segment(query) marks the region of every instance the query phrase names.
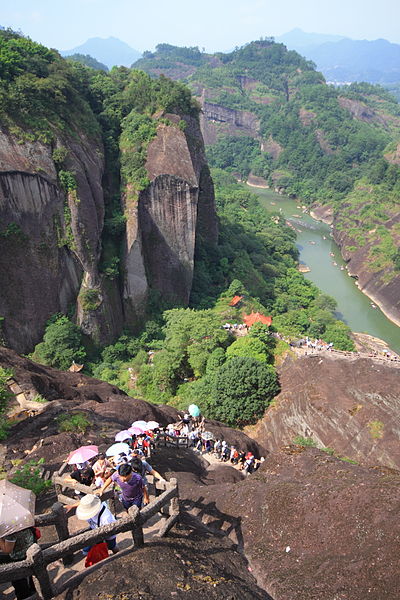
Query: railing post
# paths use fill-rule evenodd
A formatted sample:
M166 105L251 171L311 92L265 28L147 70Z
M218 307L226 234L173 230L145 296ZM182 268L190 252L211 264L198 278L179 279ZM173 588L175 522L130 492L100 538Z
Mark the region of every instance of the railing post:
M113 492L108 501L108 505L109 509L115 517L117 515L116 508L116 497L115 495L114 484L112 489L113 491Z
M57 475L55 473L52 478L53 483L55 488L55 491L58 499L61 494L62 494L62 486L58 483L56 483L55 479Z
M55 526L57 533L59 542L69 539L68 518L62 503L57 502L52 505L52 510L55 516ZM73 554L65 556L62 560L65 567L69 565L73 562Z
M54 596L53 586L52 586L47 569L43 559L43 554L39 545L35 543L27 549L27 559L32 562L33 573L38 583L38 590L39 594L43 600L51 600Z
M143 530L141 521L139 508L134 505L129 508L128 513L132 519L133 523L132 531L132 535L135 547L139 548L144 546L144 541Z
M179 497L177 481L174 477L168 482L167 487L170 489L176 489L176 496L170 499L169 506L163 514L167 514L168 518L159 531L158 534L159 537L164 537L179 519L179 511L180 513L179 504Z

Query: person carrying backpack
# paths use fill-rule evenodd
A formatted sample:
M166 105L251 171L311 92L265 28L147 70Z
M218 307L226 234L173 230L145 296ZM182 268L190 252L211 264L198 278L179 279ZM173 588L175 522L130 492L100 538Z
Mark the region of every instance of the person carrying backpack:
M79 502L73 505L69 505L65 507L67 511L76 508L76 517L80 520L86 520L91 529L95 529L104 525L116 522L116 519L109 509L106 503L101 501L99 497L95 495L88 494L88 495L83 496ZM119 551L116 540L116 535L108 537L105 541L109 551L110 549L114 555ZM87 546L82 549L84 556L88 554L92 546Z

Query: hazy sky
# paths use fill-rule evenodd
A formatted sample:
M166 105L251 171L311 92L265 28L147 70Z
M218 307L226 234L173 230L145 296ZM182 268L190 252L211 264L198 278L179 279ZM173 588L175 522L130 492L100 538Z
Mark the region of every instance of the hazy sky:
M154 48L157 43L164 42L173 44L205 47L206 51L227 50L263 36L278 36L296 27L308 32L338 34L356 39L371 39L384 38L400 44L400 0L300 0L78 0L0 0L0 25L9 26L48 46L63 50L72 48L92 37L118 37L139 51Z

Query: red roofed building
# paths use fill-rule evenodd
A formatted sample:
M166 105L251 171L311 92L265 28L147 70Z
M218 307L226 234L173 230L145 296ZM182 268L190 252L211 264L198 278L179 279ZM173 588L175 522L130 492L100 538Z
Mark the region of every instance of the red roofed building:
M236 296L238 295L234 296L232 300L230 301L229 306L230 306L234 307L238 305L243 298L243 296Z
M253 312L249 315L244 315L243 319L247 327L250 327L255 324L253 323L260 322L269 326L272 324L272 316L265 316L258 312L256 313Z

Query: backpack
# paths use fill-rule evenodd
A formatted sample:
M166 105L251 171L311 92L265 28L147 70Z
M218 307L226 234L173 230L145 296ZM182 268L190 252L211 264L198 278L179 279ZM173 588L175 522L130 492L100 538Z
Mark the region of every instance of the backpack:
M106 542L101 542L91 547L86 558L85 563L86 568L91 566L101 561L109 556L108 549Z

